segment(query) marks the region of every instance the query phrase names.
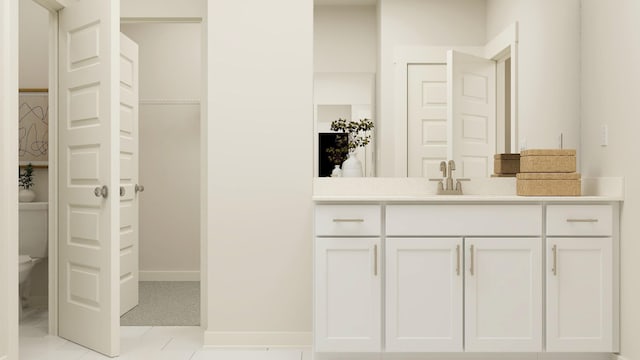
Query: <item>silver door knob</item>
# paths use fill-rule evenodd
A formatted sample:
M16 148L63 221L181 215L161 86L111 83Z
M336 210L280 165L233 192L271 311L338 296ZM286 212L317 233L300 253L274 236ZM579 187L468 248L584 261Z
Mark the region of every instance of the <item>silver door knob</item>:
M94 194L96 197L100 197L107 198L108 196L108 187L105 185L101 186L103 187L96 187L94 190Z
M145 189L143 185L136 184L134 189L136 193L140 192L144 192L144 188Z
M125 196L126 192L126 191L125 187L121 186L120 187L119 192L120 190L120 195L121 197Z

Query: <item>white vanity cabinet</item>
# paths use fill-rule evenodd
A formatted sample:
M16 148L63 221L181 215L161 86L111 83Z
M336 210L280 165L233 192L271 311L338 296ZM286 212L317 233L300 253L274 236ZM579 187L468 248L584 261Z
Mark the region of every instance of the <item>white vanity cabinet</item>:
M344 352L385 353L385 360L415 356L401 353L442 353L446 352L489 353L594 352L607 354L618 350L619 299L618 249L618 203L614 201L567 201L557 198L549 202L542 199L514 197L507 201L447 201L440 198L428 202L392 200L321 203L315 206L315 258L314 351L321 355Z
M316 234L315 245L315 272L314 280L315 294L314 339L316 351L337 352L381 352L381 318L382 314L381 301L381 248L380 229L381 219L380 206L372 205L358 205L336 206L316 206L315 223Z
M542 208L538 205L387 205L386 210L386 284L385 288L386 310L386 352L538 352L542 350L542 289L541 254ZM450 239L431 236L456 236Z
M547 208L547 240L546 249L547 267L546 271L547 301L546 321L547 331L547 352L613 352L614 297L613 286L613 208L609 205L588 205L580 206L554 205Z

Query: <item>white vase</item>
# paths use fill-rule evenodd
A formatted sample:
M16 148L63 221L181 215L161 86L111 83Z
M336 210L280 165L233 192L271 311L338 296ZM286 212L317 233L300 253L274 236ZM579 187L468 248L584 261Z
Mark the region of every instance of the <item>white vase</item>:
M342 170L340 169L340 165L335 165L334 169L332 170L331 177L342 177Z
M19 202L33 202L35 199L36 195L34 191L30 189L20 189L19 192Z
M361 161L359 160L354 152L350 152L348 158L343 162L342 167L342 177L362 177L363 173Z

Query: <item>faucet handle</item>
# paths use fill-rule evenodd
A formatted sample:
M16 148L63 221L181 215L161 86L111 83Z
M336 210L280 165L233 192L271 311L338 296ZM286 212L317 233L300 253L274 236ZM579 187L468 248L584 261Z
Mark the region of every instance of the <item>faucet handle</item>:
M455 190L460 193L461 196L462 194L462 183L460 182L466 181L470 181L470 179L468 178L460 178L456 180L456 186Z

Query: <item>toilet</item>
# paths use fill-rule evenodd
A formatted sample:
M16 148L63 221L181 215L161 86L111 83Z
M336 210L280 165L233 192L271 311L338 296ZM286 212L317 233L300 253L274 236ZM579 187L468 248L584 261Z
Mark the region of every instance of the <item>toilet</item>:
M32 203L19 203L19 282L20 290L19 294L20 310L22 314L22 308L26 305L30 291L30 278L31 272L37 263L41 262L48 254L48 203L44 202L36 202Z

